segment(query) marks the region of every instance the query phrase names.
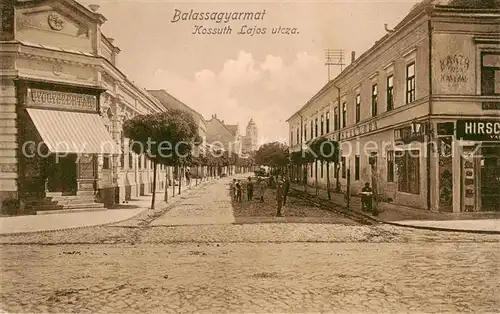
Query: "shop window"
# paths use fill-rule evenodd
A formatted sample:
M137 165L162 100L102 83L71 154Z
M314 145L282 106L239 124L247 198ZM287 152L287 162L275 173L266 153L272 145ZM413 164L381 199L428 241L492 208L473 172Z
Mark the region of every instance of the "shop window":
M377 105L378 97L378 88L377 84L374 84L372 87L372 98L371 96L372 104L371 102L372 108L372 115L373 117L377 115L377 109L378 103Z
M103 169L105 169L106 170L111 168L110 165L110 157L108 156L103 156Z
M341 159L342 173L342 175L341 173L343 179L345 179L347 175L346 176L347 171L346 166L346 157L342 157Z
M321 162L320 165L320 177L323 178L323 162Z
M406 104L412 103L415 99L415 62L411 62L413 63L408 64L406 68Z
M398 191L407 193L416 194L420 194L420 152L417 150L410 150L406 151L402 150L397 152L398 153L395 159L397 164L398 184Z
M138 169L142 169L142 165L143 157L141 154L139 157L138 155Z
M484 53L482 54L481 75L481 91L482 95L500 95L500 54Z
M342 126L344 129L347 125L347 105L345 101L342 105Z
M387 182L394 182L394 151L388 151L387 154Z
M360 94L357 94L356 99L355 116L356 122L357 124L360 120L361 112L361 101Z
M296 132L296 143L297 145L300 141L300 131L299 127L297 127Z
M387 77L387 91L386 100L387 104L386 108L388 112L389 111L393 110L394 106L393 91L394 87L393 82L393 75L391 75Z
M326 133L328 134L330 131L330 113L328 110L326 113Z
M360 177L360 157L361 156L357 155L355 157L355 180L358 181L359 181Z

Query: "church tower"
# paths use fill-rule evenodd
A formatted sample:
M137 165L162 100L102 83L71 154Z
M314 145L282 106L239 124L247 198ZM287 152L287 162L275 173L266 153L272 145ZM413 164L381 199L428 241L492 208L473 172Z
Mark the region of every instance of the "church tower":
M257 126L252 118L251 118L246 128L246 133L244 142L245 150L246 152L254 151L258 150L258 130Z

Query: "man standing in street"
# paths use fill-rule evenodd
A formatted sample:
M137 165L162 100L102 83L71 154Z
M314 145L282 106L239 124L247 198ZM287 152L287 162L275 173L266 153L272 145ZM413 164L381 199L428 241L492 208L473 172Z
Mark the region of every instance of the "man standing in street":
M276 191L277 208L277 212L276 216L278 217L282 217L281 209L282 209L283 202L284 188L284 184L282 180L280 179L277 180Z
M188 185L190 188L191 182L191 176L190 169L188 168L185 173L187 187Z
M251 201L253 197L253 193L254 187L251 177L248 177L247 190L247 200L250 201Z
M288 175L286 175L284 179L284 185L283 202L283 206L285 206L286 205L287 195L290 189L291 184L290 179Z
M260 192L259 199L260 197L260 202L264 202L264 198L266 187L267 189L267 184L265 179L259 178L260 182L259 184Z

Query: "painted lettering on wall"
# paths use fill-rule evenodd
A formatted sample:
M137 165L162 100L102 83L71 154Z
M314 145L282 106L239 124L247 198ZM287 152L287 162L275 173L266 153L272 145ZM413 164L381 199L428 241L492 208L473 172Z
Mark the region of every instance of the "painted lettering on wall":
M55 91L51 91L36 89L29 89L28 92L27 102L29 105L33 105L49 107L62 108L91 111L97 111L97 97L93 95L71 93L67 93Z
M464 83L468 81L467 72L469 68L470 64L470 58L466 57L461 54L453 54L446 57L440 60L441 78L441 82L454 83Z

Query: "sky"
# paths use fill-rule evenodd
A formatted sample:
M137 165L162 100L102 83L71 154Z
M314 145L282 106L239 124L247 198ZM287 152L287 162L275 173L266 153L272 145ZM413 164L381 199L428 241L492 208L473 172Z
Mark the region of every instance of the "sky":
M104 35L115 39L114 43L122 50L118 56L117 66L140 87L148 89L163 89L200 113L208 120L214 113L227 124L239 124L242 135L250 118L256 122L261 142L279 141L287 142L288 127L286 120L309 100L328 81L328 71L325 65L325 49L344 49L346 66L350 62L351 50L358 56L370 48L376 40L385 35L384 24L388 24L390 28L400 22L418 0L366 1L355 0L305 1L189 1L93 0L80 1L83 5L100 4L99 12L108 20L102 27ZM221 13L244 12L259 13L260 20L232 20L226 23L212 20L175 20L176 10L185 15L191 13ZM231 27L231 34L192 34L199 25L202 29ZM266 29L265 34L238 34L244 25L247 29ZM340 70L340 66L333 66L330 71L333 78ZM273 29L283 27L285 34L273 34Z

